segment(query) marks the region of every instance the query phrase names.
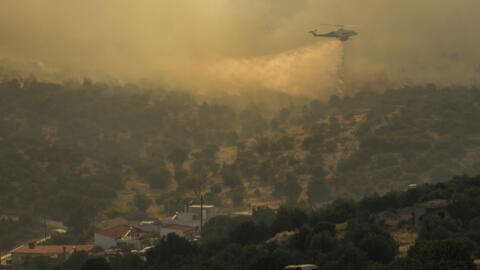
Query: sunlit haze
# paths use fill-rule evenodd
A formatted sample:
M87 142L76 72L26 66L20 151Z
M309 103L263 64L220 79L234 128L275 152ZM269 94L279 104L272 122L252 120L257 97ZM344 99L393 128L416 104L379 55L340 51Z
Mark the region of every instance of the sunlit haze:
M60 81L67 78L90 78L107 81L134 82L145 79L156 81L173 82L192 88L222 88L226 91L234 91L255 85L276 90L309 95L318 90L318 96L330 95L336 67L344 53L350 84L379 81L389 86L407 83L422 83L433 82L446 85L460 82L474 84L479 77L480 41L474 27L480 23L476 12L480 7L480 2L473 0L446 1L430 0L419 1L351 0L342 1L290 0L240 1L214 0L207 1L193 0L163 1L146 0L62 1L5 0L0 3L0 61L16 74ZM345 43L332 45L330 40L318 39L306 33L314 28L323 33L336 28L321 26L325 23L336 24L354 24L359 35Z

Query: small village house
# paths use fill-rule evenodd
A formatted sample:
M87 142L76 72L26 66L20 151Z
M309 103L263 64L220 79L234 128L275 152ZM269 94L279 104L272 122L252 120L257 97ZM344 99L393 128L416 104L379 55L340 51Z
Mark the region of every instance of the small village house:
M136 228L143 232L154 233L160 233L161 228L162 226L161 222L157 219L146 219L148 220L136 221L130 221L128 225L132 227Z
M193 213L182 212L178 212L173 216L162 220L162 223L166 225L171 224L187 226L193 227L197 229L200 227L200 219L195 219Z
M449 217L449 214L447 210L447 204L448 204L447 200L439 199L429 201L420 203L414 205L414 225L417 227L421 227L426 219L436 216L442 219Z
M215 207L212 205L192 205L186 206L185 212L178 212L173 216L162 220L162 224L173 224L193 227L198 230L200 227L200 223L205 224L208 220L214 216L214 211Z
M116 247L120 245L130 245L137 249L141 249L142 247L141 240L145 234L145 233L134 227L125 225L119 225L109 228L108 228L99 232L95 233L94 237L95 241L95 245L105 249Z
M162 237L168 235L168 234L173 233L188 240L192 240L194 237L196 231L195 227L181 225L173 224L167 224L162 227L161 231L161 235Z
M50 258L54 262L60 262L65 260L72 254L76 252L83 251L88 252L93 249L94 245L37 245L33 243L29 243L31 244L21 246L15 249L11 253L11 260L12 264L16 265L23 264L28 257L35 257L44 256Z
M214 205L190 205L188 209L189 209L189 212L193 213L194 220L195 219L200 220L201 217L204 225L210 218L212 218L213 217L215 213L215 209ZM201 215L202 212L202 217Z

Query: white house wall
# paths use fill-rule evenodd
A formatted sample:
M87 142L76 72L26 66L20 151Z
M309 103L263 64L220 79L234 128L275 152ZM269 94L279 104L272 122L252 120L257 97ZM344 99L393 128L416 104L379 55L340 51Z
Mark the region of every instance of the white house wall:
M163 224L172 224L179 225L188 226L192 227L197 228L200 226L200 220L195 220L193 217L193 213L177 213L176 219L168 219L162 220Z
M120 240L120 239L116 241L119 243L125 243L127 245L132 246L136 249L138 250L142 249L142 246L140 240Z
M95 245L101 247L102 249L106 249L117 246L117 243L115 239L108 237L97 233L96 232L94 236L95 240Z

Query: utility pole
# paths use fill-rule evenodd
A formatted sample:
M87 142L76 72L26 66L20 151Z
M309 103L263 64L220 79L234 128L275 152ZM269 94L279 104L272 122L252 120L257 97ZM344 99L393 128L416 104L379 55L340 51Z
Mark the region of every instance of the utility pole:
M170 200L168 200L167 203L167 217L171 216L170 215Z
M93 223L94 230L96 231L96 205L93 206L94 210Z
M338 66L338 70L339 76L337 83L337 91L336 95L341 98L343 98L345 94L346 86L346 80L345 82L346 77L345 72L346 74L345 67L345 61L346 47L344 42L341 42L341 57L340 62Z
M44 214L44 239L46 242L47 238L47 226L46 221L46 217Z
M200 200L200 234L202 233L203 225L203 195L201 195Z

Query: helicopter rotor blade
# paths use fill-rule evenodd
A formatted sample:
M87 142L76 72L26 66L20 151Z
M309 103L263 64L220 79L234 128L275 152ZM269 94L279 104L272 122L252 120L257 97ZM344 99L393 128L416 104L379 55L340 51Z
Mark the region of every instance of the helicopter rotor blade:
M319 25L326 26L330 26L343 28L344 27L358 27L361 25L352 25L336 24L321 24Z
M338 27L342 27L345 25L339 24L321 24L319 25L326 26L331 26Z

